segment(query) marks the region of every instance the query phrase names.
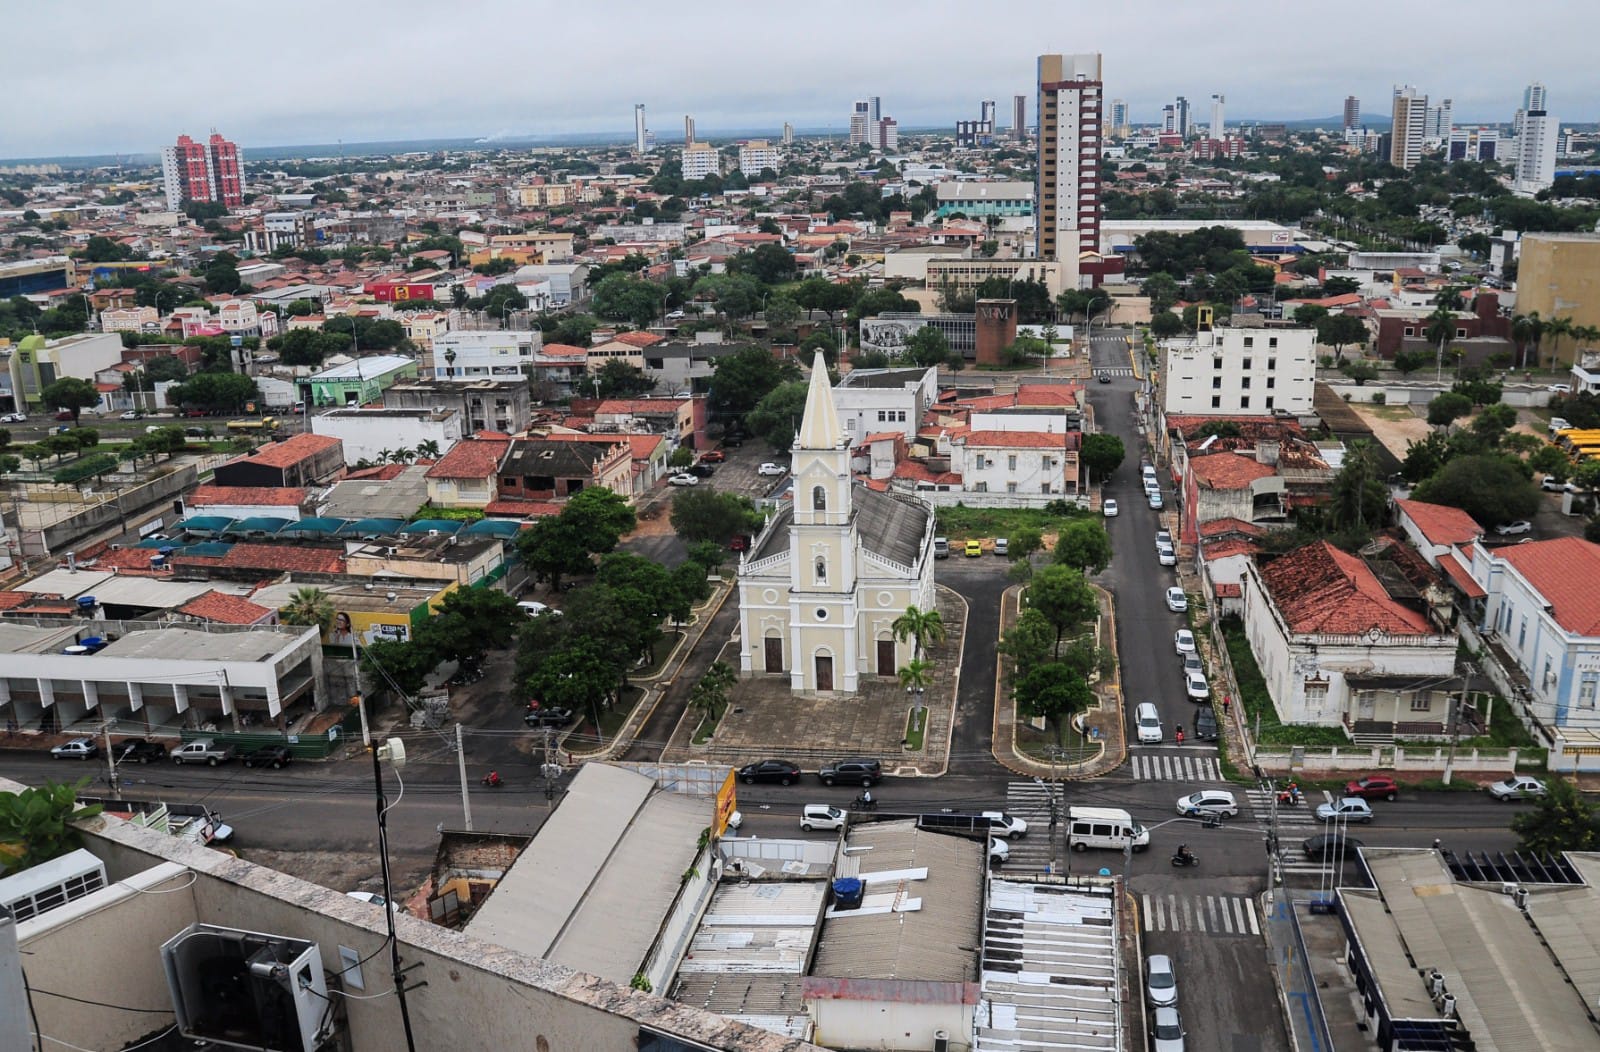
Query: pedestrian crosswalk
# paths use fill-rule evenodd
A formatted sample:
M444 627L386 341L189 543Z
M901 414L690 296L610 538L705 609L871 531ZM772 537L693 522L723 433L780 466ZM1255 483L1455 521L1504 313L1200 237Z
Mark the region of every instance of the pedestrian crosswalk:
M1260 923L1254 900L1246 896L1158 894L1143 894L1140 901L1143 932L1180 932L1189 931L1223 935L1252 937L1260 935Z
M1098 374L1103 374L1115 377L1126 377L1135 375L1132 368L1125 366L1119 367L1095 366L1094 371Z
M1130 768L1132 777L1138 780L1159 780L1207 783L1223 781L1216 753L1211 751L1193 753L1173 750L1157 752L1130 751Z
M1005 812L1026 821L1029 827L1027 836L1009 841L1008 870L1019 873L1045 873L1052 861L1050 817L1050 801L1051 787L1048 783L1022 782L1008 782L1007 788ZM1064 828L1062 842L1056 845L1058 855L1065 856Z
M1280 832L1291 830L1310 830L1321 831L1321 822L1315 818L1315 808L1322 800L1308 796L1298 805L1278 805L1277 810L1277 822ZM1261 788L1247 789L1244 794L1258 823L1264 826L1270 821L1274 804L1275 791ZM1309 837L1310 832L1302 834Z

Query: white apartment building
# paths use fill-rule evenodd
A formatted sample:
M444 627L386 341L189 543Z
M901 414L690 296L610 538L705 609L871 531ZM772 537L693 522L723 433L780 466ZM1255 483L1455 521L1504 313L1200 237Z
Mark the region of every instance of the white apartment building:
M1077 434L1064 431L974 430L952 438L950 469L961 476L961 487L975 506L1042 506L1078 491ZM996 500L986 500L983 495L996 495Z
M1201 331L1192 337L1167 340L1164 344L1166 366L1161 379L1163 391L1162 407L1165 415L1296 416L1311 412L1314 394L1316 333L1308 328L1231 327Z
M762 173L762 168L770 168L776 171L784 165L784 156L780 150L765 139L752 139L739 146L739 169L749 180Z
M1522 113L1521 131L1516 141L1514 190L1518 193L1531 195L1549 187L1554 181L1559 131L1559 120L1543 108Z
M695 142L690 144L683 150L681 159L682 175L683 180L701 180L713 174L720 174L720 158L717 150L708 143L702 142Z
M102 332L142 331L146 326L153 328L159 326L159 312L153 307L132 307L134 308L108 309L101 312L99 319Z
M354 465L362 461L378 462L380 452L402 449L414 449L429 441L434 442L442 455L464 436L461 413L452 407L433 408L351 408L330 410L310 417L311 433L338 438L342 441L347 465Z
M503 330L481 331L452 330L435 335L433 342L434 376L439 378L462 379L512 377L526 374L531 370L542 344L542 334L537 330Z
M257 335L261 333L261 322L257 308L254 302L247 300L231 300L224 303L218 308L217 325L230 335Z
M845 375L833 390L833 401L845 434L853 446L861 443L870 435L893 431L903 433L908 443L913 442L923 415L938 396L938 371L935 366L926 369L914 368L856 370Z
M1390 163L1397 167L1408 170L1413 169L1420 159L1427 123L1428 97L1410 84L1394 88Z

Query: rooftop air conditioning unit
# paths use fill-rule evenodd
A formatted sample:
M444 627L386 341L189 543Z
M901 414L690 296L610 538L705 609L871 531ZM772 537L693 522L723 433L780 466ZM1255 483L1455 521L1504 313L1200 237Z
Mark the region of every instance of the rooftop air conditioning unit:
M195 923L162 945L161 953L179 1031L184 1037L229 1047L286 1052L316 1052L333 1033L326 981L316 942Z
M108 886L104 864L88 850L79 849L0 880L0 907L9 911L18 922L31 918Z
M440 535L440 531L436 529L429 529L427 532L427 536L431 537L437 537Z

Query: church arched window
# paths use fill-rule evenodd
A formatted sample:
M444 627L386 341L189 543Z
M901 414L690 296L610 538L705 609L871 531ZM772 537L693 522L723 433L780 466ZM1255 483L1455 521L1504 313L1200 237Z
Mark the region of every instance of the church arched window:
M813 502L813 509L817 511L827 511L827 497L825 487L819 485L814 487L812 496Z
M827 579L827 565L825 557L819 555L815 560L815 579L817 583L826 583Z

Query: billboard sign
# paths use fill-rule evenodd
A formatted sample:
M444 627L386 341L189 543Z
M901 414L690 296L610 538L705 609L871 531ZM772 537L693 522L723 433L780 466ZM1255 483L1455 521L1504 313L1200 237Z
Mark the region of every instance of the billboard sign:
M737 797L735 771L730 768L726 777L715 798L714 816L711 825L712 838L720 837L728 827L729 821L737 807Z

